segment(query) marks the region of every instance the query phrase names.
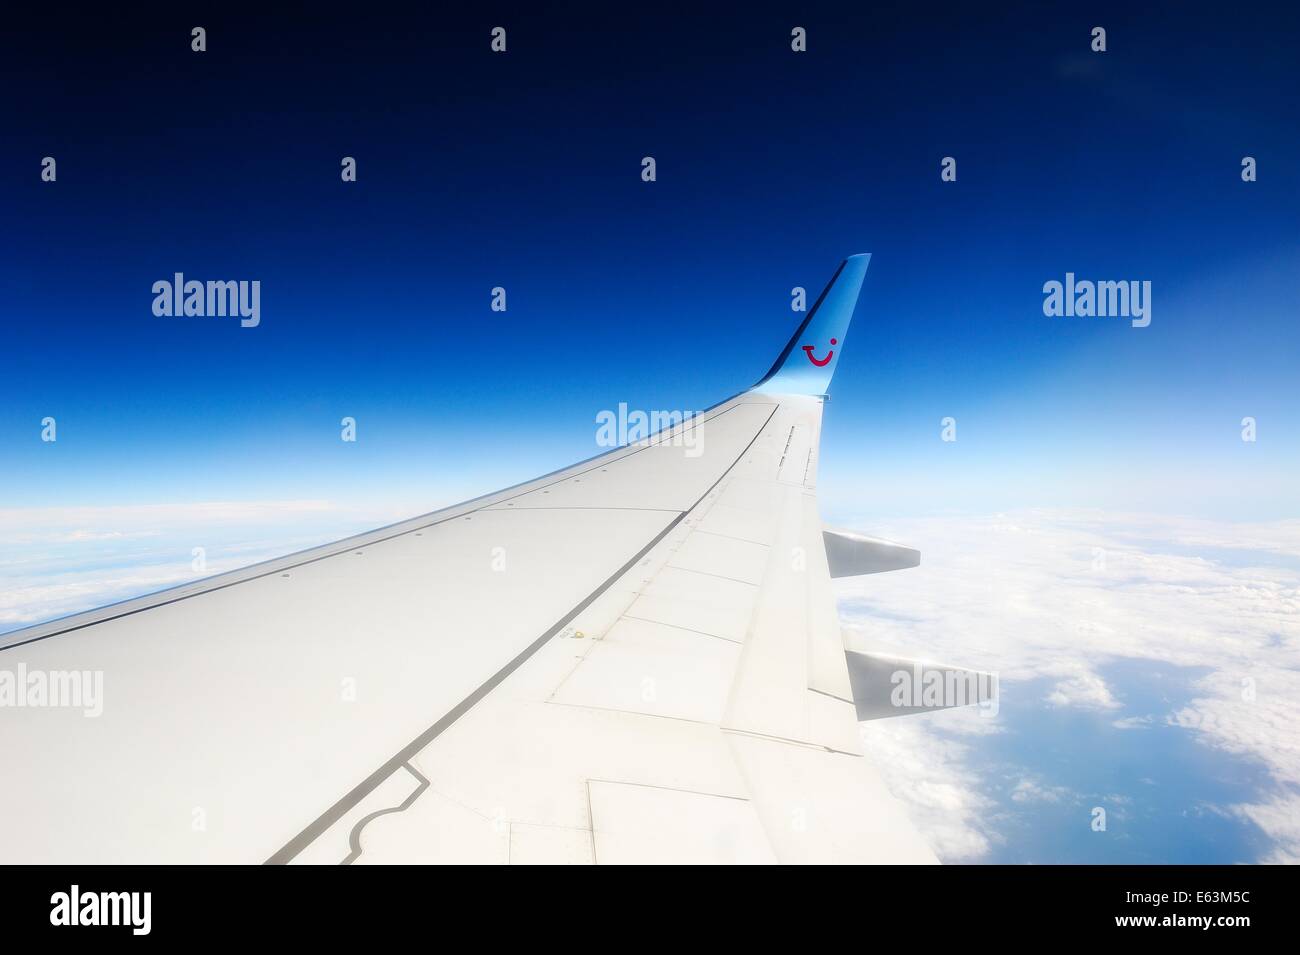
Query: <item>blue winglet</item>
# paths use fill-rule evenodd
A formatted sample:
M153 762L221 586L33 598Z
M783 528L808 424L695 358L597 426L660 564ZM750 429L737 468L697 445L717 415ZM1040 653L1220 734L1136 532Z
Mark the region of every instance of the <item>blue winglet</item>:
M825 395L835 370L857 302L871 256L865 253L851 256L844 260L768 373L755 385L753 390L771 393L817 395Z

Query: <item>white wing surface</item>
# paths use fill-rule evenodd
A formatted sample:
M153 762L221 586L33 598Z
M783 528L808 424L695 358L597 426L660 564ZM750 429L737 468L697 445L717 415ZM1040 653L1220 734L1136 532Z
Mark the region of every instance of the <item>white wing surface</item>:
M0 790L0 860L7 862L499 862L933 862L933 857L864 755L815 495L821 406L866 269L867 256L848 258L763 383L651 438L517 487L311 551L0 637L0 671L54 680L72 671L103 673L103 714L36 706L0 708L0 742L7 778Z

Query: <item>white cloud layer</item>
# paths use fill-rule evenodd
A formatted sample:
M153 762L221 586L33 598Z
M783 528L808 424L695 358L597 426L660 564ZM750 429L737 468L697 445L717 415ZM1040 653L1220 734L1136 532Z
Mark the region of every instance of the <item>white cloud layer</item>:
M1000 672L1003 699L1032 682L1050 687L1042 706L1116 713L1115 727L1140 731L1153 717L1141 714L1120 718L1121 703L1104 676L1104 666L1126 658L1203 669L1192 700L1153 719L1185 729L1205 745L1254 761L1265 768L1274 788L1252 803L1221 808L1256 825L1275 842L1269 861L1300 860L1300 573L1300 521L1244 524L1061 510L966 518L910 520L863 529L914 546L923 554L918 569L837 582L846 631L853 645ZM896 794L911 804L916 819L948 862L977 859L998 836L998 818L989 815L986 794L997 792L1020 804L1064 795L1048 780L1024 777L1010 790L963 736L984 719L942 714L877 721L863 726L863 735Z

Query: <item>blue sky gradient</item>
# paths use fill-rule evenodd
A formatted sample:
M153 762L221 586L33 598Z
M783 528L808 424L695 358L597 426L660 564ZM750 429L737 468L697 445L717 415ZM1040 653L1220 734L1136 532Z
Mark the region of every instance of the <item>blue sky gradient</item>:
M6 344L0 395L1 500L12 506L323 496L351 503L395 495L441 502L528 477L594 452L595 412L612 407L701 409L757 380L798 322L788 303L794 284L815 296L844 254L875 253L826 419L823 507L854 507L864 485L883 512L1056 504L1141 507L1249 518L1292 516L1299 441L1295 391L1300 136L1288 40L1296 15L1274 10L1224 23L1181 5L1060 12L1023 4L993 12L745 8L628 14L499 12L486 19L425 12L355 24L324 12L238 17L180 12L144 16L17 24L0 67L9 86L29 91L13 108L0 161L8 224L2 261ZM152 315L150 284L179 270L191 278L261 280L262 325ZM1041 285L1065 275L1153 282L1152 326L1136 330L1120 319L1045 318ZM490 54L487 32L498 20L509 27L509 53ZM209 52L189 51L190 21L207 24ZM793 23L808 27L809 53L789 52ZM1088 50L1093 22L1108 27L1108 53ZM359 182L339 181L341 156L358 158ZM39 159L57 157L58 183L39 182ZM56 446L38 440L45 414L60 422ZM1239 420L1256 416L1261 440L1243 445ZM342 416L358 419L358 443L338 441ZM1241 156L1258 158L1259 182L1240 181ZM957 418L958 442L939 442L939 419ZM941 157L957 158L958 182L939 182ZM658 159L658 182L639 180L643 155ZM508 312L489 310L490 288L507 288Z

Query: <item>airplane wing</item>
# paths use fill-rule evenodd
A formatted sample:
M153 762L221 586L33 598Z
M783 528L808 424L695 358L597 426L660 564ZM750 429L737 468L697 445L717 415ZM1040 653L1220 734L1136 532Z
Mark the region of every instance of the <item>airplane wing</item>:
M0 637L0 673L11 673L10 692L75 686L74 674L102 674L102 712L37 705L0 707L0 747L8 781L0 789L0 861L97 863L674 862L934 862L934 857L861 750L852 684L832 593L828 547L839 563L898 561L896 553L853 558L853 540L824 538L815 495L822 402L844 342L870 257L847 258L768 373L753 389L642 440L522 485L323 547Z

